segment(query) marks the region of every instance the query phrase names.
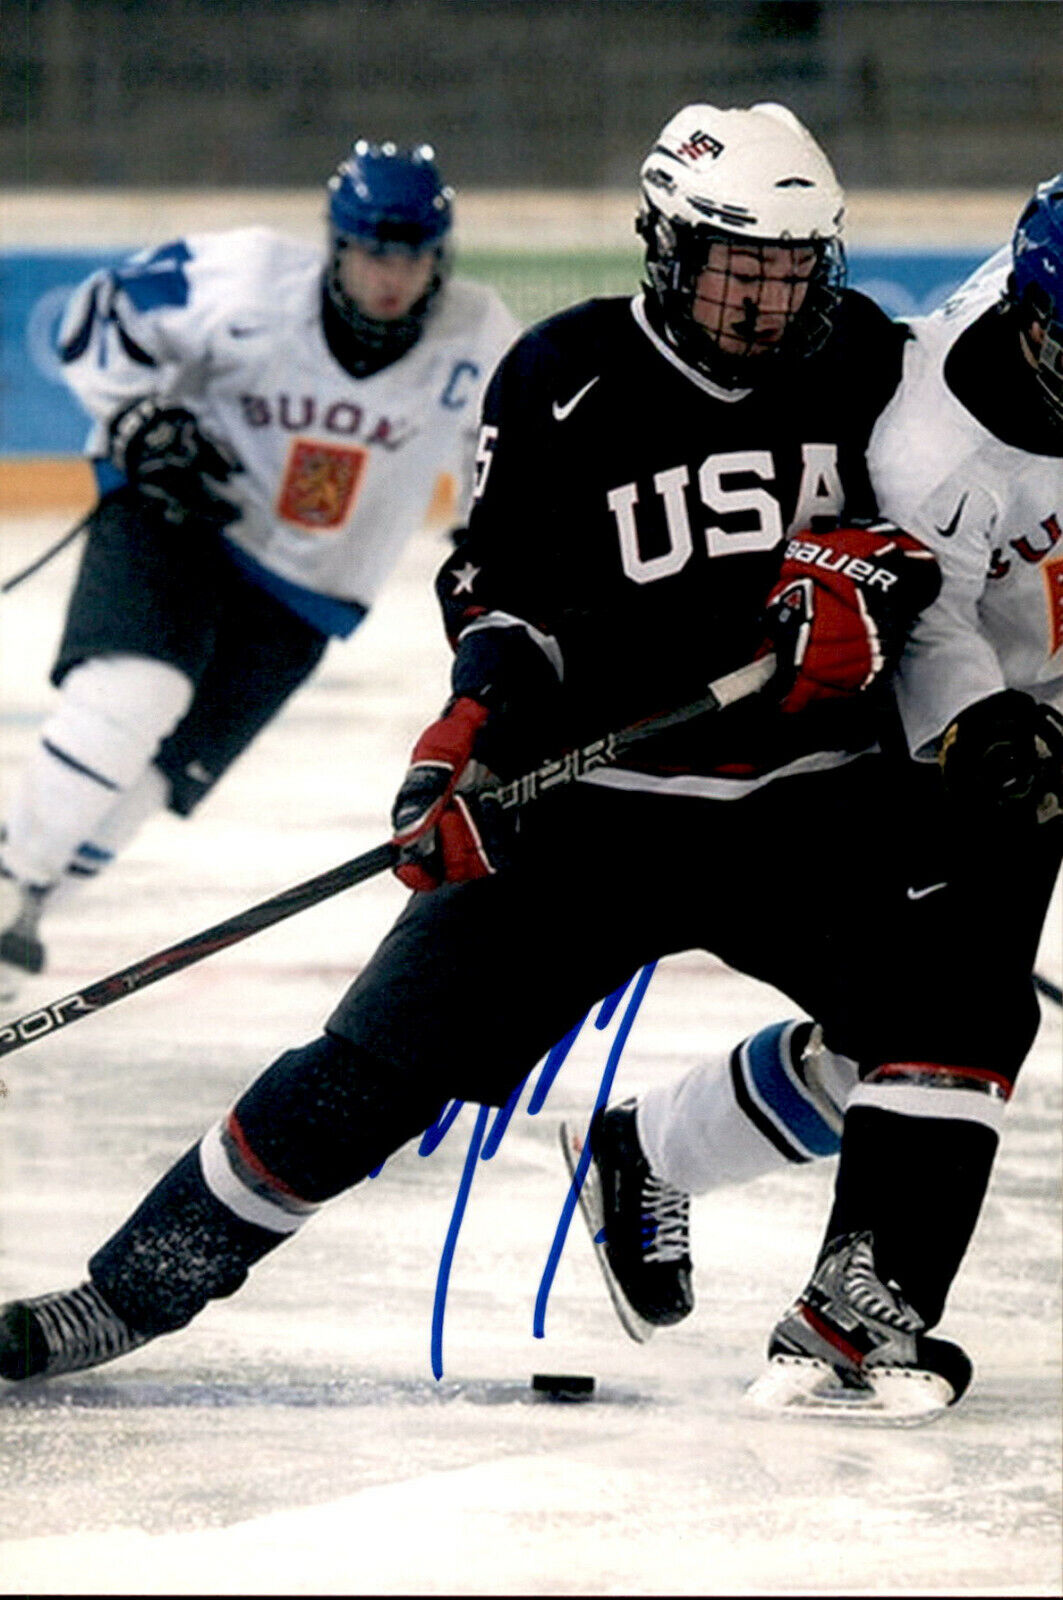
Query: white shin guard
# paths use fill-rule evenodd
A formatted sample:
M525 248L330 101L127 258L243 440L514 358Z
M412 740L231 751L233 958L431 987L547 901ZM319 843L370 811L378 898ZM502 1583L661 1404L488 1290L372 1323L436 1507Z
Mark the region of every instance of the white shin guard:
M63 682L58 706L42 728L40 741L25 767L5 821L4 862L19 879L42 885L57 881L83 845L97 844L104 860L131 837L136 826L165 796L164 780L141 782L159 747L187 712L195 690L186 675L171 665L145 657L117 655L93 658L72 670Z

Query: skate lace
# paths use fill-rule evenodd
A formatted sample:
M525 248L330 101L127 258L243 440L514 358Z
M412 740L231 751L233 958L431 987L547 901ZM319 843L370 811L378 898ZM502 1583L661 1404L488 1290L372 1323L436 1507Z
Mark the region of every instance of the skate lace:
M641 1196L643 1260L653 1262L672 1262L684 1259L689 1253L689 1196L683 1191L651 1175L644 1180Z
M73 1371L99 1364L134 1349L146 1341L146 1337L129 1328L108 1306L93 1284L87 1283L73 1290L43 1296L28 1303L46 1343L50 1355L44 1371L49 1374Z
M862 1241L856 1244L845 1274L844 1292L852 1308L862 1316L874 1319L887 1326L908 1334L914 1334L924 1327L922 1320L902 1298L888 1290L877 1276L870 1247Z

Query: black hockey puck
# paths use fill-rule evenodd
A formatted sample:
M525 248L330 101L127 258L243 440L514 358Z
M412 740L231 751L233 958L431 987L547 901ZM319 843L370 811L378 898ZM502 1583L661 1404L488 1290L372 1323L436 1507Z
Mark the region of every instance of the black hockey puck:
M538 1373L533 1375L531 1382L532 1390L551 1399L585 1401L593 1396L595 1388L595 1378L589 1375L551 1374Z

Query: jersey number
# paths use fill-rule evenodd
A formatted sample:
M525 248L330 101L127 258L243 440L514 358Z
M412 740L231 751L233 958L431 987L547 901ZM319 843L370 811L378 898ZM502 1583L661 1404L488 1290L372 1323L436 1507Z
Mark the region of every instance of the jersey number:
M484 424L480 429L475 456L474 479L472 498L477 500L483 495L493 458L493 452L498 433L498 427Z

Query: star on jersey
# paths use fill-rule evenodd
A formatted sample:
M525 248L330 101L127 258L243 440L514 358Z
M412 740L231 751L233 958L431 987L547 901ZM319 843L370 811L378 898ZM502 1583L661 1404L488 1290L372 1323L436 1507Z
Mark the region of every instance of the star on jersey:
M455 584L452 592L455 596L462 593L472 593L473 584L481 569L470 562L466 562L464 566L454 573Z

